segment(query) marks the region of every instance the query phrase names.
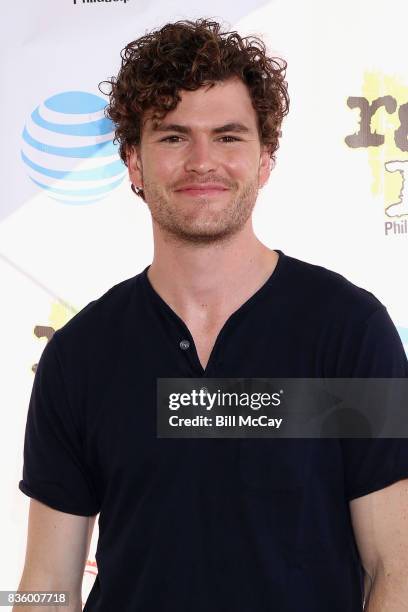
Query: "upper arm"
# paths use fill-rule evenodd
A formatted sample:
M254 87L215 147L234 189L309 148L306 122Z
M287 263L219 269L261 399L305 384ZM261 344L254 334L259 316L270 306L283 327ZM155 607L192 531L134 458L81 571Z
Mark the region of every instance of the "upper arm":
M56 510L35 499L31 499L29 511L26 554L23 574L20 589L35 589L40 590L53 589L68 590L80 596L83 574L96 516L79 516Z
M351 518L357 546L360 554L362 565L370 576L374 577L378 567L408 574L408 478L396 482L386 487L350 501Z
M25 430L23 476L19 483L20 490L27 495L58 511L83 517L95 516L100 511L100 502L91 465L90 453L86 441L86 419L82 403L71 395L67 377L71 380L79 374L73 364L69 374L64 373L63 365L57 348L56 332L44 349L39 361L35 375L29 405Z

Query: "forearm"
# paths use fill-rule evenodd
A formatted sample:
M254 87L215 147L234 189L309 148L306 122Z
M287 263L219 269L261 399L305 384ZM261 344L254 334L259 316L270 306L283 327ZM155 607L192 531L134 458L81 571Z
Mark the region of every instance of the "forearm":
M364 608L364 612L406 612L408 608L408 572L401 567L393 569L389 568L379 567L375 573L373 583L368 598L368 600Z
M82 601L77 599L74 600L70 597L68 606L54 605L56 606L49 605L45 606L35 605L21 605L21 604L13 606L11 612L60 612L64 609L64 612L82 612ZM22 590L30 590L28 589L19 589Z
M68 597L69 605L63 607L56 605L39 606L39 605L17 605L12 608L12 612L63 612L82 612L81 586L70 588L64 583L56 582L51 578L42 576L25 571L22 577L17 590L26 592L41 591L49 593L61 591L68 591Z
M51 606L47 605L46 607L37 605L32 606L28 605L21 606L21 604L17 606L13 606L12 611L10 612L61 612L62 609L66 612L82 612L82 603L78 603L74 605L65 606L61 609L61 606Z
M64 609L64 612L82 612L82 601L77 599L74 600L70 597L68 606L61 607L61 605L54 605L56 606L49 605L45 606L35 605L21 605L21 604L13 606L11 612L60 612ZM27 591L28 589L18 589Z

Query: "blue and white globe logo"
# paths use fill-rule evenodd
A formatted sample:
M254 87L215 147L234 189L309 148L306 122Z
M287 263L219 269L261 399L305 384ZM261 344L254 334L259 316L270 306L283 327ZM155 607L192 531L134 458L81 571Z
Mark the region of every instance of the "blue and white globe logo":
M121 184L127 172L126 166L119 157L117 144L113 144L114 130L113 123L104 116L105 101L102 97L82 91L69 91L56 94L46 100L33 111L24 128L23 135L22 158L27 168L30 179L50 197L60 202L72 205L93 203L101 200Z

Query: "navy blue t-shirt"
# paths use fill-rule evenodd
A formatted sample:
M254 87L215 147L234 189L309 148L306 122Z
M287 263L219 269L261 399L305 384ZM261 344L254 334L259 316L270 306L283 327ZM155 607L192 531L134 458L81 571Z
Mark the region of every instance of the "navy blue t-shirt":
M278 250L279 260L269 279L228 318L218 336L204 371L188 327L151 285L146 270L118 284L84 308L53 335L43 352L36 373L27 417L23 477L18 486L26 494L58 510L79 515L99 515L99 537L96 555L98 574L83 611L90 612L362 612L362 568L350 520L349 501L408 477L408 439L238 439L212 438L176 439L156 437L156 380L160 377L245 377L263 378L296 377L408 377L408 364L402 343L384 305L373 294L332 271L294 258Z

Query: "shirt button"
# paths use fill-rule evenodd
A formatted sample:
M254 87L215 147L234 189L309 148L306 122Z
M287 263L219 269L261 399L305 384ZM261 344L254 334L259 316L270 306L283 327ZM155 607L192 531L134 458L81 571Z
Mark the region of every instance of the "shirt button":
M189 348L190 344L190 342L188 340L184 339L182 341L181 339L180 345L179 343L181 349L185 350Z

